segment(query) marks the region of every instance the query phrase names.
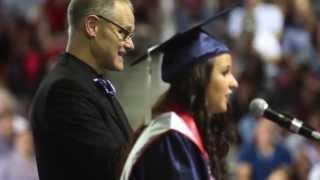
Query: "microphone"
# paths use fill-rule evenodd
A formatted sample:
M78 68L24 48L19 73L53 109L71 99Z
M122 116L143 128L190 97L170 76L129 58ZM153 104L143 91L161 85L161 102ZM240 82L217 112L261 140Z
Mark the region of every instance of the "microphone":
M250 108L250 112L256 117L260 117L262 116L273 121L282 127L294 133L297 133L302 135L308 138L310 138L319 142L320 142L320 133L311 127L296 118L292 117L289 116L271 109L268 104L264 99L260 98L255 98L255 99L251 101L249 108Z

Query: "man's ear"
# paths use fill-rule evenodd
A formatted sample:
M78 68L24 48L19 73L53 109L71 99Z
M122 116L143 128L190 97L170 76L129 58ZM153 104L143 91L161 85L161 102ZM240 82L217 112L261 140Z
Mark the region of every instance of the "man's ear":
M98 28L98 17L94 15L90 15L85 17L85 23L84 21L85 31L86 35L90 38L93 38L97 36Z

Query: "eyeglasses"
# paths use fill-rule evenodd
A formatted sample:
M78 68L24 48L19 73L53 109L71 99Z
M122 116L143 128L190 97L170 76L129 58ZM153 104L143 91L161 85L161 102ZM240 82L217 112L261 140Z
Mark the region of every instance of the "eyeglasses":
M122 37L120 38L124 41L125 41L129 39L133 38L134 35L133 32L128 31L128 30L119 24L111 20L100 15L97 15L97 16L105 21L110 23L117 27L118 29L119 27L119 33L120 33Z

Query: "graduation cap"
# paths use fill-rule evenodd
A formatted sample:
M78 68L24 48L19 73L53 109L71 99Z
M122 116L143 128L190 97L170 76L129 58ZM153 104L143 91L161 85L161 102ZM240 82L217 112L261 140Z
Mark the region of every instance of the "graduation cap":
M230 52L229 48L223 43L203 29L204 26L228 14L232 8L230 8L215 15L183 32L179 32L172 37L166 41L162 43L149 48L148 52L133 62L131 65L135 65L151 56L159 53L163 53L163 62L161 67L162 75L162 80L169 83L173 81L178 74L181 75L181 72L184 72L191 68L192 64L199 63L211 57L217 56L217 55Z

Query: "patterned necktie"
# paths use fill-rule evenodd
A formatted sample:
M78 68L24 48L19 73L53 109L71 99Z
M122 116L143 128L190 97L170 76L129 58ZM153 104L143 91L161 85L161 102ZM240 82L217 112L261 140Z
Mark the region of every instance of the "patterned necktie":
M101 77L96 77L98 78L94 78L93 80L97 86L103 88L105 93L107 94L105 95L109 95L114 96L116 95L116 90L112 84L110 80L106 80Z

